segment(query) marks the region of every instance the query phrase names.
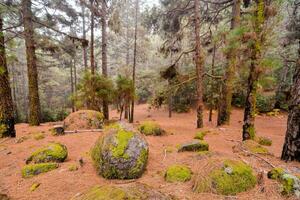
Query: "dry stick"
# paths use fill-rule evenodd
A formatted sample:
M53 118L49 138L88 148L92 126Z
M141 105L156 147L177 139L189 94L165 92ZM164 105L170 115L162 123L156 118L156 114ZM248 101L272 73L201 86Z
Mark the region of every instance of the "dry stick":
M258 159L262 160L268 164L273 168L277 167L264 158L259 156L256 154L248 151L244 149L242 149L240 150L255 157L260 158ZM241 144L243 142L239 141L230 139L226 139L227 141L236 142Z
M64 131L64 133L74 133L89 132L103 132L103 129L91 129L89 130L78 130L68 131Z

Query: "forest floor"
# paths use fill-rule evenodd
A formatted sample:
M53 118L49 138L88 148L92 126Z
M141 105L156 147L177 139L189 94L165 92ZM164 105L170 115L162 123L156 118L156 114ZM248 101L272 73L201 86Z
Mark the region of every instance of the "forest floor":
M129 183L128 181L114 180L106 180L97 175L89 155L89 151L94 144L96 140L102 133L83 133L69 134L62 136L52 136L49 130L53 125L53 123L46 123L36 127L31 127L26 124L16 124L17 135L17 139L0 139L0 193L7 193L12 199L29 200L33 199L44 200L67 200L83 192L91 186L109 184L117 185ZM210 145L211 156L202 156L196 153L177 153L176 146L185 142L191 141L197 131L195 121L195 113L173 114L172 118L168 118L168 111L164 109L154 110L149 110L147 105L136 105L135 125L146 120L156 120L168 133L163 136L147 136L146 138L150 147L150 155L146 171L141 178L134 181L147 184L164 193L173 195L181 200L207 199L286 199L279 192L279 186L277 182L269 180L265 176L262 184L247 192L242 193L234 197L226 197L208 193L194 193L192 189L195 177L207 170L209 160L234 159L240 159L249 164L254 168L256 172L262 171L266 172L271 169L270 165L255 156L249 156L233 152L233 146L237 144L241 141L243 110L235 109L233 111L230 126L225 126L220 128L216 127L216 114L214 114L213 123L208 122L206 111L205 116L205 130L210 130L211 134L209 134L204 138ZM25 161L32 151L52 141L59 142L66 145L68 149L68 158L58 169L27 179L22 178L20 170L25 165ZM282 166L296 173L300 173L300 163L292 162L287 164L279 160L280 156L285 134L287 117L285 113L275 117L271 117L263 115L257 116L256 123L257 135L271 138L273 142L273 146L267 147L273 155L261 156L276 166ZM189 166L195 174L191 181L184 183L168 183L164 181L164 172L167 167L173 164L185 164ZM45 139L36 140L33 136L37 133L44 133ZM34 192L30 191L30 187L35 183L41 184ZM31 136L19 144L15 141L24 136ZM78 171L69 171L68 168L73 165L79 166ZM112 111L111 117L117 118L118 114ZM83 159L84 163L80 168L79 159Z

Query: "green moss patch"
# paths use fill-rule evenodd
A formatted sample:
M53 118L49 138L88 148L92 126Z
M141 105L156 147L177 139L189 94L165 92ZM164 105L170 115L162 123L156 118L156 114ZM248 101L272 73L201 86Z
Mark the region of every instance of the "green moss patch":
M230 160L226 160L223 162L223 166L216 168L209 173L206 177L200 177L200 179L196 180L194 187L194 191L199 192L212 192L223 195L235 195L241 192L247 191L250 189L255 187L257 181L254 173L251 167L240 161Z
M168 167L165 174L165 180L168 182L185 182L190 180L192 175L192 171L187 166L181 165L173 165L169 167Z
M55 169L58 168L58 164L56 163L41 163L37 164L30 164L23 167L21 171L22 175L23 178L27 178L32 177L36 175L50 171Z
M193 141L189 143L182 144L180 147L179 145L178 152L191 151L195 152L202 151L208 151L209 149L209 144L206 142L201 140L199 141L200 140L197 140Z
M125 151L128 145L129 140L133 137L134 133L130 131L122 130L124 129L119 129L116 136L117 141L116 142L117 145L112 147L112 152L114 157L121 157L128 158L128 155L125 154Z
M283 168L277 168L279 167L275 168L274 168L267 173L268 178L272 179L279 180L285 172Z
M261 145L266 146L271 146L272 144L272 140L268 138L264 137L259 137L255 140Z
M245 148L246 147L250 152L258 154L269 154L269 153L268 149L267 149L259 144L252 140L248 140L244 141Z
M194 138L195 139L203 140L204 138L210 131L200 131L198 132L197 132Z
M33 136L34 139L37 140L41 140L45 138L45 135L42 133L35 133Z
M73 164L68 167L68 171L77 171L78 170L78 166L75 164Z
M138 129L142 134L147 135L156 135L154 136L162 135L164 132L156 122L150 121L146 121L142 123L138 128Z
M31 154L31 156L26 160L26 164L33 162L34 163L38 163L57 162L62 162L67 158L68 154L66 146L63 145L59 143L51 143L47 146L37 150Z

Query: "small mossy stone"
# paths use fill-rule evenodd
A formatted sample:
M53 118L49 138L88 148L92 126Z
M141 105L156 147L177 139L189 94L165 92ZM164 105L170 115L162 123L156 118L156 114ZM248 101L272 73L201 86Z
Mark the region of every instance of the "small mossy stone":
M114 129L109 131L103 135L98 139L91 152L91 155L95 165L100 174L105 178L112 179L131 179L140 177L145 170L148 158L149 147L146 141L142 135L133 131L122 128Z
M200 140L201 141L197 140L196 140L191 142L190 142L180 145L178 149L178 152L191 151L195 152L202 151L208 151L209 149L209 145L207 142Z
M164 132L161 128L156 122L150 121L146 121L142 123L138 128L138 129L142 134L147 135L151 135L158 136L163 134Z
M129 184L121 186L106 185L100 186L95 186L88 190L82 194L71 199L72 200L170 200L174 199L160 192L155 190L149 186L140 183L136 183L134 184Z
M245 146L250 152L258 154L269 154L269 153L268 149L267 149L259 144L252 140L247 140L243 142Z
M32 177L36 175L50 171L55 169L58 168L59 165L56 163L39 163L37 164L33 164L25 165L22 169L21 171L22 175L23 178L27 178Z
M26 160L26 164L31 163L38 163L57 162L62 162L67 158L68 154L68 152L66 146L59 143L51 143L46 146L33 152L30 157Z
M185 182L190 180L192 175L192 172L189 167L188 167L184 165L172 165L167 168L165 175L165 180L168 182Z
M271 169L267 174L268 178L271 179L277 180L281 179L282 175L285 173L284 169L276 167L276 168Z

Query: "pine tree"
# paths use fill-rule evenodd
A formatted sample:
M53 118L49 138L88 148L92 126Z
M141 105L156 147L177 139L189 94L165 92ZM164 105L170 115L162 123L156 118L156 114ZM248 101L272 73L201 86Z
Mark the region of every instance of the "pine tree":
M0 12L0 138L3 137L14 137L16 136L14 124L15 123L14 116L13 102L11 92L9 81L9 76L7 67L6 56L4 40L3 25L3 20Z

